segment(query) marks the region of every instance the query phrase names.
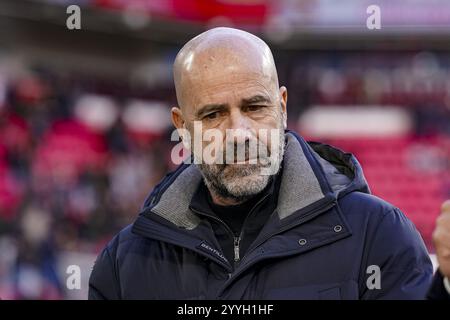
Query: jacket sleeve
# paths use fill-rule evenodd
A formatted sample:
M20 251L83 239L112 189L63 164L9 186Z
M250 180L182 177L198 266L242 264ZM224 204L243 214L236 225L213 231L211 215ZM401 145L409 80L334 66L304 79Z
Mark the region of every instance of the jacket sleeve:
M411 221L397 208L393 208L384 214L367 244L368 248L367 252L366 262L362 271L364 281L360 281L361 299L389 299L410 300L425 299L427 291L431 284L433 269L427 250L419 233ZM375 266L379 267L379 282L377 286L370 285L373 279L372 274L365 272L369 266Z
M98 256L89 279L89 285L88 300L115 300L120 299L120 296L118 286L118 279L117 279L113 261L108 247L106 247Z
M442 275L438 269L433 279L432 285L431 286L427 294L427 299L432 300L443 300L450 301L450 292L447 291L444 285L444 279Z

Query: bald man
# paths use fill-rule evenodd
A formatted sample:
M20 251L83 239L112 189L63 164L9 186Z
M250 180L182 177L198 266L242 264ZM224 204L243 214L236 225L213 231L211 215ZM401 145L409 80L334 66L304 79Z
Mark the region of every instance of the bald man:
M205 32L189 41L177 55L173 69L178 105L172 109L172 120L191 156L176 170L165 177L151 192L135 222L116 235L98 257L90 278L88 298L95 299L423 299L431 282L432 268L425 246L415 227L398 208L371 194L359 163L352 155L325 144L308 142L294 132L286 130L287 108L287 88L280 86L271 50L261 39L244 31L228 28L217 28Z

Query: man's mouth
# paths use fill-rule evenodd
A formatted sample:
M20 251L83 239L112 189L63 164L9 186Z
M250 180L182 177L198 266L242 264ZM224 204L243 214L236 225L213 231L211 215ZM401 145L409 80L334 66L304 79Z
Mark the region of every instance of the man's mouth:
M245 160L241 161L237 161L231 164L239 164L237 165L244 164L258 164L259 160L259 158L250 158L246 157Z
M237 165L250 165L248 166L256 165L260 166L263 165L263 166L268 164L271 161L267 158L262 158L258 157L256 158L246 158L242 161L235 161L230 163L226 163L223 165L227 166L232 165L230 166Z

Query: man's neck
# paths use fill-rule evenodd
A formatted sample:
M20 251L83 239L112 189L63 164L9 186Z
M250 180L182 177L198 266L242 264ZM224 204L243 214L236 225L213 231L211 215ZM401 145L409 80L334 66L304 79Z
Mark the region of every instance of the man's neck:
M211 196L211 198L214 204L222 206L229 206L238 205L243 203L250 199L250 198L243 199L239 199L228 197L224 197L219 195L212 190L208 187L208 190Z
M242 204L265 192L269 186L273 184L273 179L270 179L269 182L262 191L257 194L246 197L239 198L231 197L226 197L217 193L216 190L215 190L206 183L205 184L209 192L212 202L217 205L224 206L235 206L241 204Z

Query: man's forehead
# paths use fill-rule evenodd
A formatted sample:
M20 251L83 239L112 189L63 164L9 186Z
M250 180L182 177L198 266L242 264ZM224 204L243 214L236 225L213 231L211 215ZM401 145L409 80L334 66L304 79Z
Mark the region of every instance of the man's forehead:
M186 105L190 105L194 109L201 105L210 104L240 104L249 103L256 99L255 97L265 97L269 100L272 100L272 96L276 88L269 77L265 77L255 73L250 75L246 74L238 75L233 80L229 77L222 77L215 80L207 79L202 79L205 81L191 81L190 93L185 99Z
M181 77L184 79L211 78L215 78L229 74L238 74L246 77L261 76L270 76L274 71L274 67L270 57L255 49L251 50L247 50L237 47L233 48L223 47L211 47L204 51L196 51L190 52L182 62L181 69Z
M190 96L213 96L228 95L232 93L236 95L248 95L248 91L263 92L277 88L276 72L273 66L257 53L253 55L245 54L234 48L232 50L219 47L198 53L193 54L186 60L185 64L186 71L182 73L181 79L183 87Z
M213 29L189 41L178 54L174 66L174 77L178 101L180 106L186 105L188 99L191 105L194 100L202 99L207 96L225 94L230 90L236 90L240 85L244 87L259 86L259 90L266 91L270 88L278 88L278 80L272 55L268 46L260 39L253 35L239 30L226 28L219 28L219 30Z

